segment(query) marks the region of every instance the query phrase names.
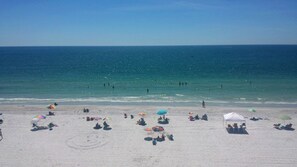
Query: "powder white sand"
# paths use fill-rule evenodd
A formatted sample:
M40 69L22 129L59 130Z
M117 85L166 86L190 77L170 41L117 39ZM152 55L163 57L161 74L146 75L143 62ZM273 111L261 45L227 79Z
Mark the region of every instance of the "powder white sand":
M194 107L121 106L79 106L71 105L67 106L59 105L55 116L51 117L40 123L45 125L52 122L58 125L51 130L30 131L31 127L30 121L36 114L46 114L47 110L44 106L32 105L2 105L0 110L3 114L4 122L1 126L4 139L0 142L0 167L13 166L35 167L46 166L67 166L71 167L78 166L84 167L95 166L113 167L128 166L224 166L297 166L297 136L296 131L277 130L273 128L273 123L284 123L278 117L285 114L293 118L289 121L297 126L297 114L296 109L274 108L258 108L256 113L247 112L247 108L217 107L209 107L205 109ZM148 136L143 127L135 124L139 117L136 113L143 112L148 112L146 119L149 127L157 125L158 116L154 113L159 109L168 109L170 121L169 125L163 125L166 132L174 134L174 141L158 142L155 147L150 140L145 142L144 138ZM247 117L256 116L269 119L265 120L255 121L247 120L247 129L248 135L236 134L228 134L223 123L223 113L236 112ZM111 131L97 130L92 129L97 121L86 121L86 116L98 116L103 117L108 116L113 119L108 123L113 127ZM189 111L200 115L207 113L210 121L188 121L188 115ZM124 119L123 112L136 115L134 119ZM83 107L88 107L91 112L87 114L82 112Z

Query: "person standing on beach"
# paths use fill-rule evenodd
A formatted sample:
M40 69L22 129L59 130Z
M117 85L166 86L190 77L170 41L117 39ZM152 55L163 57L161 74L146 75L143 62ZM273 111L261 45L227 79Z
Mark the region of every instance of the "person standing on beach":
M203 99L202 103L202 107L205 108L205 101Z
M0 142L3 138L3 137L1 129L0 130L0 139L1 137Z

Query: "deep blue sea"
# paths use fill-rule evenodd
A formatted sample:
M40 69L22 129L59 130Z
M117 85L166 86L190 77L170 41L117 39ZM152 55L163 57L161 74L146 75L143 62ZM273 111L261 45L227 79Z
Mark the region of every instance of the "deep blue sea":
M0 104L17 104L22 103L39 104L55 102L69 104L141 104L200 105L203 99L210 105L242 105L255 106L259 105L288 106L297 106L297 45L274 45L245 46L161 46L93 47L0 47Z

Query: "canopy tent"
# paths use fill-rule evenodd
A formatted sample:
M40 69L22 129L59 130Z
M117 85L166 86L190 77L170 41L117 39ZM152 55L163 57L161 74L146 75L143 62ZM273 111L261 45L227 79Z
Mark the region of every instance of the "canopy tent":
M229 113L224 115L224 122L246 122L245 118L243 116L233 112Z

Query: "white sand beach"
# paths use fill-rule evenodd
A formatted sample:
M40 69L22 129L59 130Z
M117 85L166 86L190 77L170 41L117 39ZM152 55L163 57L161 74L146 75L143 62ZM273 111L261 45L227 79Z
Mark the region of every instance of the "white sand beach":
M297 124L297 110L292 108L257 108L257 112L253 113L248 112L247 108L217 107L208 107L204 109L197 107L129 106L97 106L59 105L54 116L48 116L42 124L46 125L51 121L59 126L50 130L31 131L32 127L31 120L36 114L45 114L49 111L42 105L2 105L0 112L3 113L4 123L0 126L4 137L0 142L0 167L11 167L22 166L26 167L67 166L71 167L78 166L84 167L101 166L107 167L138 166L169 166L173 167L188 166L297 166L297 136L296 131L278 130L272 127L274 123L283 123L278 117L285 114L293 119L284 123L292 122L294 129ZM143 127L135 124L139 117L136 113L147 112L145 119L150 127L157 125L158 116L154 113L159 109L167 109L169 113L170 123L163 126L166 132L173 134L174 141L165 140L154 146L151 141L145 141L144 138L148 136ZM257 116L265 119L256 121L246 120L248 134L230 134L226 131L223 121L223 113L236 112L246 117ZM111 117L113 119L108 122L113 129L108 131L92 129L97 121L86 121L87 116ZM188 112L201 115L207 112L209 121L196 120L192 122L188 120ZM124 118L124 112L129 115L134 113L135 119ZM84 107L90 108L90 113L82 113Z

